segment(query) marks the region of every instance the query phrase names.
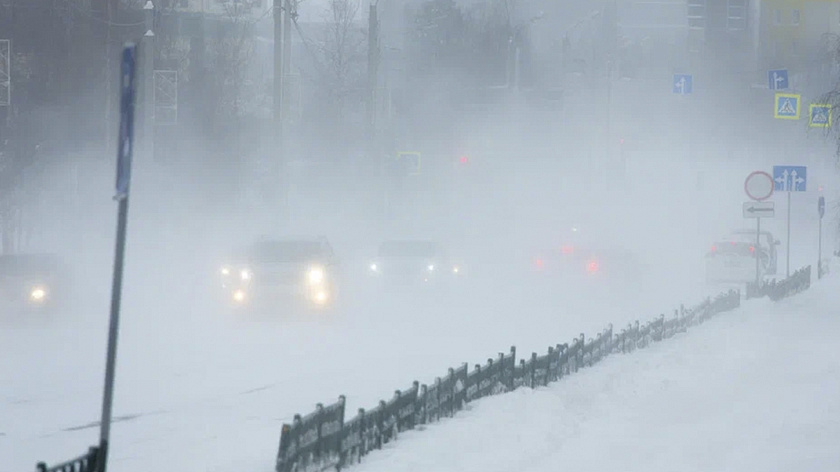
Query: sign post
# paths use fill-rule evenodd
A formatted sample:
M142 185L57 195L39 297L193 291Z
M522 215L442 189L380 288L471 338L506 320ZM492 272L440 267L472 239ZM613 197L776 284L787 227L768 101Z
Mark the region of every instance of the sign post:
M120 79L121 83L120 122L117 158L116 197L114 197L119 203L116 246L113 277L106 365L105 381L100 428L100 446L102 450L102 465L98 472L105 472L107 464L108 446L112 413L113 392L118 334L125 246L132 157L134 144L134 111L136 95L135 67L137 50L134 44L125 44L122 54Z
M821 264L822 264L822 222L825 212L825 200L824 196L820 196L818 202L819 226L818 237L819 235L818 248L818 279L821 279L823 272Z
M756 242L755 247L756 251L755 256L756 262L755 267L755 284L758 289L761 285L760 249L761 217L775 217L775 210L773 202L762 202L772 196L774 189L774 184L772 176L765 172L759 171L755 171L747 176L744 184L745 192L753 202L748 202L744 203L743 208L744 218L756 218Z
M790 220L791 210L791 192L802 192L806 191L807 185L807 167L803 166L773 166L773 178L775 186L775 191L787 192L787 232L786 255L786 277L790 277L790 236L791 224Z

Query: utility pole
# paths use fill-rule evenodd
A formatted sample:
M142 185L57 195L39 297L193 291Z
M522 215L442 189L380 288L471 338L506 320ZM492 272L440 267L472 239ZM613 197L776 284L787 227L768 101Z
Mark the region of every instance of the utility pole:
M145 16L145 27L146 31L143 40L142 56L143 58L143 132L143 146L146 156L150 158L154 157L155 126L154 123L154 113L155 109L154 100L154 75L155 35L153 31L154 25L154 5L152 0L148 0L143 8Z
M289 118L290 111L291 95L289 85L289 78L291 74L291 58L292 54L291 45L291 36L292 20L296 10L293 4L294 0L285 0L283 28L283 54L282 71L283 75L282 80L283 87L282 100L283 108L282 113L284 124Z
M369 9L369 23L368 28L369 32L368 43L368 89L367 112L368 139L371 152L376 152L375 142L376 138L377 105L378 68L380 59L379 38L379 28L377 8L377 3L371 2Z
M282 143L283 119L283 60L284 43L283 26L283 0L273 0L274 34L274 49L273 64L274 68L273 111L275 126L274 135L278 145Z

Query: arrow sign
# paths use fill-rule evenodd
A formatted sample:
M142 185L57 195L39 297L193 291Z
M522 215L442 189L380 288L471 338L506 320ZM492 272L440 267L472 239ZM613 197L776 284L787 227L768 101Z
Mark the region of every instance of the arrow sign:
M775 202L745 202L743 205L743 218L771 218L775 216Z
M772 70L768 71L769 87L772 90L783 90L789 88L788 71L785 69L779 69L777 70Z

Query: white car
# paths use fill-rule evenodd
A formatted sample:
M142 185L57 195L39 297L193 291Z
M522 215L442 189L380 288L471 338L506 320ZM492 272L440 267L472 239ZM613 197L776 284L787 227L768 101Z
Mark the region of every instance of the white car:
M760 243L756 246L756 231L740 230L720 239L713 244L706 256L706 279L710 282L739 283L750 283L756 281L756 258L758 258L758 265L761 277L775 274L777 269L777 254L776 247L780 244L771 233L765 231L761 232L758 239Z

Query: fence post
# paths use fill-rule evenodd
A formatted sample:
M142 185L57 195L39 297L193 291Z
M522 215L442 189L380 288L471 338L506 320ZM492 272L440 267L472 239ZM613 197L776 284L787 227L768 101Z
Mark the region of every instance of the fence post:
M537 353L533 352L532 351L530 370L530 386L533 390L536 386L535 381L535 372L537 356Z
M511 345L510 352L511 357L510 366L510 370L505 377L507 378L507 387L508 391L514 390L515 386L515 381L516 359L516 347ZM503 369L506 367L503 363Z

